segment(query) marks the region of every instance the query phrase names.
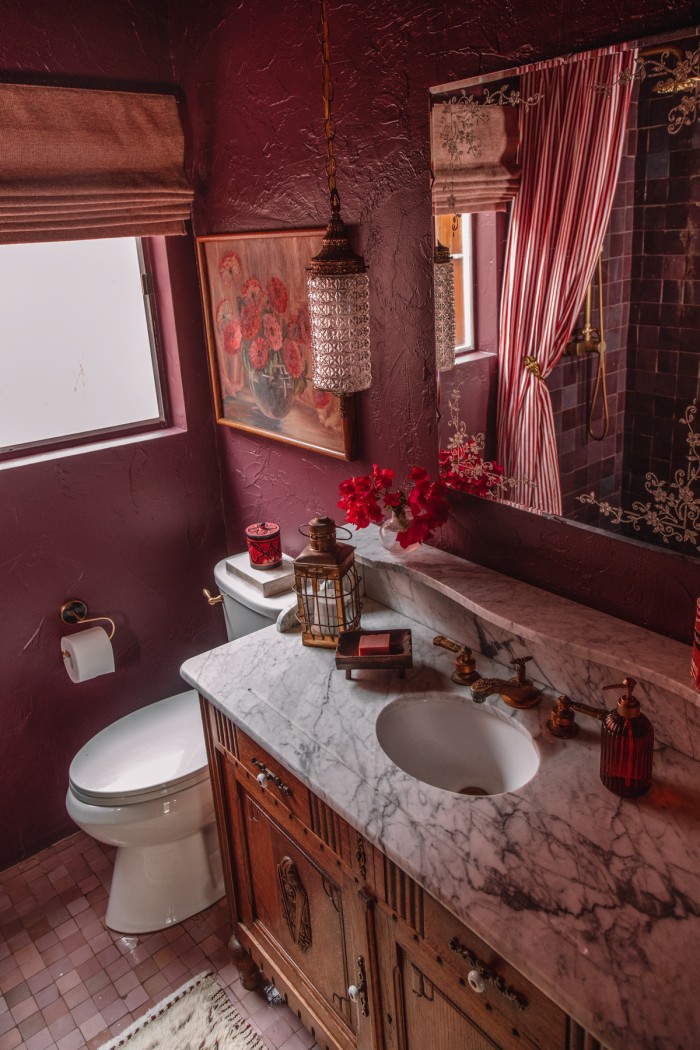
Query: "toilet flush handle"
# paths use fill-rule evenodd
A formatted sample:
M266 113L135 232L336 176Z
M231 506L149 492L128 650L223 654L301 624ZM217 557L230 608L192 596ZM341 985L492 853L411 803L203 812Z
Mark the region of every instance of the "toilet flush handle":
M207 588L203 588L203 594L207 601L209 605L213 606L221 603L225 600L222 594L218 594L217 596L213 596Z

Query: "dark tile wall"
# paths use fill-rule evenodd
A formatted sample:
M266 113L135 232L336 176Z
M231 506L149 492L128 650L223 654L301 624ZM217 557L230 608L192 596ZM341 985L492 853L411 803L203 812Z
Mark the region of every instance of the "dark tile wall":
M634 206L635 220L629 338L627 432L624 462L624 483L629 507L634 500L654 501L645 487L645 476L649 471L670 485L677 471L687 469L688 429L680 422L688 406L699 394L700 347L697 336L700 329L700 124L695 122L671 135L668 130L670 112L681 100L682 94L661 95L652 91L659 78L649 78L640 85L638 111L639 135ZM682 49L694 50L699 43L696 36L680 44ZM644 529L646 539L652 531Z

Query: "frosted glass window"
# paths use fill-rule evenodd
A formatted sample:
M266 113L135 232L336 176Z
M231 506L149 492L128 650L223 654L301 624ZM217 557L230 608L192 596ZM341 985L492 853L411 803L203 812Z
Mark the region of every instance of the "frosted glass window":
M109 239L0 246L0 447L3 451L86 435L157 422L163 418L158 373L143 289L139 244L134 238Z

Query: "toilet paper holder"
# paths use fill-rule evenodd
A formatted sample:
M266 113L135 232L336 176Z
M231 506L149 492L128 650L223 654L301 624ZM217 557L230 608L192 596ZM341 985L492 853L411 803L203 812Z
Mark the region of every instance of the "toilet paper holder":
M60 609L60 616L64 623L72 625L101 621L108 622L111 626L111 630L108 636L110 640L113 638L116 629L114 621L110 618L105 616L92 617L88 617L87 612L88 612L87 605L82 601L78 599L71 599L64 602Z

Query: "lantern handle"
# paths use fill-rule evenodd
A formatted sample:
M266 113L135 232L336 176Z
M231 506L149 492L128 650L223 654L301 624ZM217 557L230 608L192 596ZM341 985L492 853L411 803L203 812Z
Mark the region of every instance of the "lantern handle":
M336 536L339 530L346 534L346 538L350 539L353 537L353 533L348 529L341 525L335 525ZM308 529L308 525L303 525L298 527L298 532L306 538L309 538L310 534L309 532L303 530Z

